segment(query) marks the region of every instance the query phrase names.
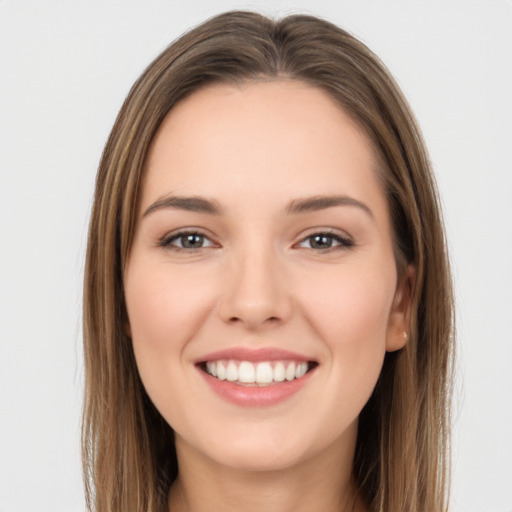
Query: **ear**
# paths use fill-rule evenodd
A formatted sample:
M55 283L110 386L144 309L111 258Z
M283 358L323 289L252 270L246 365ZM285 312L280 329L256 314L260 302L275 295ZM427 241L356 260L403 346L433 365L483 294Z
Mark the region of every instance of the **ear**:
M397 284L394 300L389 319L386 340L386 350L391 353L404 347L408 341L410 334L410 324L411 304L416 275L415 266L409 265L401 279Z

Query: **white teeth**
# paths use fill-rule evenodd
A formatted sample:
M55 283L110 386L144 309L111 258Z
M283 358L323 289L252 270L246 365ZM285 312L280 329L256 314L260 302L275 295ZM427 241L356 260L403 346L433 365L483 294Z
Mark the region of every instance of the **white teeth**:
M238 381L245 383L254 383L256 379L256 371L253 365L248 362L244 361L239 364L238 370Z
M274 368L274 373L271 366L268 362L265 362L257 364L256 369L256 376L255 380L259 383L271 383L274 377L275 370Z
M298 378L302 377L307 371L307 363L300 363L297 367L295 373L295 377Z
M209 372L212 376L217 377L217 366L215 363L211 362L207 362L206 366L207 368L208 374Z
M226 378L226 371L225 367L223 363L219 361L216 365L213 361L212 365L216 366L216 371L217 375L216 375L212 372L207 372L214 376L216 376L219 380L225 380ZM208 371L208 367L207 365L207 369Z
M281 382L285 380L285 368L283 363L279 362L274 366L274 372L273 379L278 382ZM293 363L289 363L292 364L293 366Z
M290 381L294 379L295 378L296 368L295 364L293 363L289 363L286 369L286 380Z
M217 361L208 361L205 366L206 372L220 380L227 380L231 382L238 382L242 384L247 384L268 385L275 382L291 381L303 377L307 372L309 363L305 362L298 363L291 361L287 361L251 363L247 361L221 360Z
M226 379L229 381L233 382L238 380L238 368L235 362L233 361L229 361L227 366L226 373Z

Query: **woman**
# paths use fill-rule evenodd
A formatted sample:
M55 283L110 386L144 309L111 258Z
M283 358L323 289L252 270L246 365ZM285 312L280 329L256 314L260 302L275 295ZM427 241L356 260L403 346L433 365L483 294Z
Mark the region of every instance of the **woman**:
M99 169L88 243L84 299L86 390L83 431L84 467L89 508L99 511L307 510L368 511L441 511L447 508L448 420L453 320L453 301L439 203L421 136L399 89L377 58L361 43L337 27L310 16L291 16L275 22L255 13L232 12L215 17L178 39L148 67L131 91L112 130Z

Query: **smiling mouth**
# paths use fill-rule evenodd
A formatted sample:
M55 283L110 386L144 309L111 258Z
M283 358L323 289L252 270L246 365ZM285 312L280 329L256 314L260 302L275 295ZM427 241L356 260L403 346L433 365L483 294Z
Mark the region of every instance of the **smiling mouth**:
M293 381L301 378L318 366L318 363L311 361L307 362L303 361L283 360L279 361L262 361L254 363L248 361L229 359L212 361L206 361L198 364L199 368L209 375L221 381L227 381L237 385L249 387L263 387L275 385L280 383Z

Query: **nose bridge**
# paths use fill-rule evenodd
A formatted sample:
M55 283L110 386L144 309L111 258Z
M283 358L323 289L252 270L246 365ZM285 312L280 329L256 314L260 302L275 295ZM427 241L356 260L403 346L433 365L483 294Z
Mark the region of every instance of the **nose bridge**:
M226 281L225 292L222 303L222 315L224 320L232 322L238 321L250 328L256 328L270 321L276 322L285 320L290 315L291 305L286 283L286 273L282 263L282 259L276 250L270 242L263 242L261 238L253 237L250 241L233 250Z

